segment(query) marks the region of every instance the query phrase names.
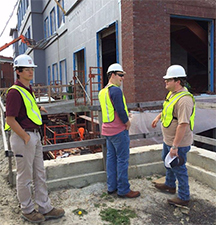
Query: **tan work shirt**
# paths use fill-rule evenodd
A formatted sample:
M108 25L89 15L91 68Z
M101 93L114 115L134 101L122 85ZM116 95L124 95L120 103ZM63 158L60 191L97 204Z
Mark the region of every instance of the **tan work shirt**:
M193 133L190 128L190 117L192 113L194 104L192 98L189 96L183 96L183 97L179 99L179 100L175 105L174 107L173 116L177 118L178 119L173 119L169 127L166 128L161 125L161 127L163 135L163 140L167 145L171 146L173 145L173 141L175 137L176 133L176 130L178 125L183 123L187 123L188 125L184 136L182 140L179 145L179 147L183 147L190 146L193 142Z

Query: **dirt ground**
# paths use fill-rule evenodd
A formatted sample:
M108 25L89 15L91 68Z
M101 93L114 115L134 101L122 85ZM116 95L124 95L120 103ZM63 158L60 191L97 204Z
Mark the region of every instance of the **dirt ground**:
M97 183L81 189L62 189L50 192L49 195L55 207L63 207L66 213L64 217L57 220L49 220L40 224L43 225L51 225L55 224L68 225L96 225L115 224L102 220L100 215L101 211L110 208L122 210L127 208L134 211L134 218L130 218L130 225L157 225L161 224L166 225L216 225L216 191L190 177L189 181L191 193L191 201L188 207L178 207L167 205L167 198L171 198L176 195L171 195L159 192L155 189L152 181L159 177L155 175L151 177L143 177L131 180L130 179L131 189L141 191L141 197L134 199L121 199L116 196L108 196L106 193L106 183ZM32 224L20 218L21 213L16 196L16 192L15 188L10 188L7 182L8 159L5 158L3 146L0 137L0 223L2 225L25 225ZM78 211L82 211L82 215L78 215ZM116 224L129 224L121 222Z

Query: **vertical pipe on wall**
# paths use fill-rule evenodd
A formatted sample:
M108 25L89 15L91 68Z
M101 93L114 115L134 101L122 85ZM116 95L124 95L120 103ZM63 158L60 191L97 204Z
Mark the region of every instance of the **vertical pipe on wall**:
M211 20L210 25L210 72L211 70L210 77L210 91L213 92L214 92L214 24L213 20Z
M115 27L116 33L115 31L116 35L116 62L119 63L119 48L118 33L118 21L115 22Z

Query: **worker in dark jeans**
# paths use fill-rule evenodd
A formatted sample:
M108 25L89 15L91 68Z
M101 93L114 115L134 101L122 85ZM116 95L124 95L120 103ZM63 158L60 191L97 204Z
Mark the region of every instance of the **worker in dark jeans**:
M23 54L15 58L14 63L14 67L17 74L17 79L14 85L10 88L8 90L6 102L6 129L12 129L10 140L11 147L16 161L16 173L17 171L16 180L17 194L21 207L23 218L33 223L39 223L44 221L47 219L56 219L62 217L66 212L60 208L54 208L51 204L51 202L48 196L43 158L43 152L39 130L40 125L42 125L41 111L47 112L45 108L37 105L33 91L30 82L33 78L34 68L37 67L30 56ZM33 184L34 196L34 202L32 198L32 186ZM35 210L35 202L38 206L38 211Z
M99 98L102 111L102 118L103 122L102 127L102 135L106 136L107 150L107 159L106 164L107 176L108 194L112 194L117 192L119 197L130 198L134 198L140 196L140 191L131 191L128 180L129 152L129 145L130 141L129 134L130 123L128 111L126 103L125 98L120 88L121 83L124 79L125 72L123 70L121 64L115 63L110 65L107 72L109 82L106 87L102 89L99 93Z

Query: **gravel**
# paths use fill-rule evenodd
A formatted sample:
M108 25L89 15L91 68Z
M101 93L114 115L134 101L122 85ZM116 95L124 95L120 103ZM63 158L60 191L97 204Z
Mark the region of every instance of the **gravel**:
M167 205L167 198L172 198L172 195L159 192L155 189L152 181L160 177L156 174L150 177L143 177L130 180L131 188L133 190L139 190L141 193L141 197L134 199L122 199L114 195L110 196L106 194L106 183L98 183L79 189L61 189L48 193L55 207L63 207L66 213L64 217L56 220L49 220L40 224L43 225L51 225L55 224L68 225L98 225L111 224L106 221L102 221L100 214L101 211L109 208L109 207L120 210L128 208L135 212L135 218L130 218L130 225L156 225L160 224L175 225L182 224L193 225L216 225L216 191L190 177L189 181L191 193L191 201L188 207L178 207ZM0 225L23 225L32 224L20 218L21 212L16 195L16 189L10 187L7 181L8 167L8 160L5 156L2 142L0 138L0 207ZM81 215L78 215L77 210L83 212Z

